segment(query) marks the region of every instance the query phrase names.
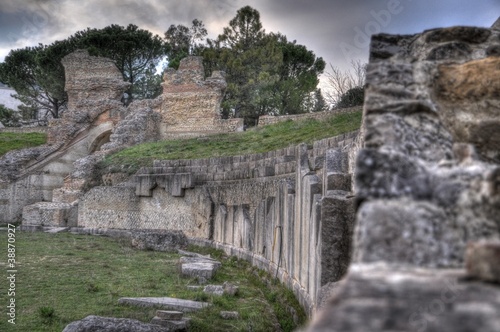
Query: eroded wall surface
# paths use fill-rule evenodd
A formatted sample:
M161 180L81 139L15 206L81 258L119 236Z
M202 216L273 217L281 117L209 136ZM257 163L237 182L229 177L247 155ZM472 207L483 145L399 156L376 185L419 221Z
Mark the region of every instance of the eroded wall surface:
M364 115L364 130L365 146L358 154L355 178L356 195L359 201L354 239L353 262L345 279L331 285L331 299L325 302L325 307L309 327L309 331L497 331L500 327L500 269L500 158L500 18L491 28L455 27L425 31L420 34L403 36L382 34L373 36L367 73Z
M163 138L198 136L213 133L243 131L243 119L221 119L220 107L227 84L222 72L215 71L211 77L205 79L203 66L201 57L189 57L181 60L178 71L169 67L164 74L162 101L160 109L161 119L161 134Z

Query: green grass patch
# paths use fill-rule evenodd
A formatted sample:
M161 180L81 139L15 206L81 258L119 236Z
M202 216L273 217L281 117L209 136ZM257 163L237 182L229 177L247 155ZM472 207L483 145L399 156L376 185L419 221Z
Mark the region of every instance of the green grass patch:
M34 147L45 144L48 136L44 133L18 133L0 132L0 156L12 150Z
M211 306L199 312L185 315L192 318L190 331L291 331L305 321L305 314L291 293L265 273L250 266L247 262L228 257L221 251L205 248L192 247L188 249L210 254L223 262L211 284L220 284L227 281L239 286L239 294L235 296L212 297L202 292L188 290L186 286L196 284L195 280L181 277L178 270L179 254L136 250L130 246L130 240L81 235L17 232L15 241L17 266L15 298L16 308L16 327L9 324L6 316L0 320L0 331L62 331L67 324L90 315L136 319L148 323L155 314L155 309L121 305L117 304L120 297L173 297L212 302ZM218 315L222 310L239 312L240 320L224 320ZM7 305L9 298L5 292L0 292L0 303ZM1 243L7 243L7 234L2 230L0 237ZM0 280L1 289L7 289L7 277ZM2 269L6 270L5 262Z
M288 121L269 126L253 128L245 132L216 135L200 138L172 140L141 144L123 150L106 158L99 166L107 172L127 172L133 175L140 167L151 166L154 160L192 159L262 153L283 148L301 143L311 143L318 140L359 129L361 124L362 110L357 112L335 115L324 121L313 120L295 121Z

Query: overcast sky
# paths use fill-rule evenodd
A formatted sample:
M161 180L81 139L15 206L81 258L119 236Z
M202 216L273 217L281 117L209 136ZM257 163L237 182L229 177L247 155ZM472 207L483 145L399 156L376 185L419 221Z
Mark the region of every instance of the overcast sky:
M458 25L466 25L490 27L500 15L500 0L258 0L252 1L242 0L81 0L0 0L0 63L11 49L21 48L40 43L48 44L56 40L62 40L79 30L89 27L102 28L111 24L127 25L131 23L160 35L172 24L181 24L189 26L193 19L198 18L204 22L211 38L215 38L235 15L237 10L248 4L259 11L264 28L268 32L280 32L300 44L305 45L328 63L341 68L348 68L352 57L367 61L369 40L367 36L373 33L384 32L402 34L416 33L431 28Z

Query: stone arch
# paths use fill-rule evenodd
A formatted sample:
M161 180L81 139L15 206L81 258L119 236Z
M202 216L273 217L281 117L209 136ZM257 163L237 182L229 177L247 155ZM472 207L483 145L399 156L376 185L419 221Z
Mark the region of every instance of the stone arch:
M112 123L104 123L96 127L91 130L88 135L88 142L87 149L89 155L99 150L102 146L110 141L110 136L112 133L113 127Z

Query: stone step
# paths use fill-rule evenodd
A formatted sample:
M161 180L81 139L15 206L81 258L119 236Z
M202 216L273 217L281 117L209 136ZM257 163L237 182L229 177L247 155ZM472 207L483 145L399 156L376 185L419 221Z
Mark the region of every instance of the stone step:
M161 310L157 310L156 312L156 316L162 319L169 320L181 320L183 317L183 312L177 311L171 311Z
M179 299L175 298L163 297L143 297L139 298L119 298L118 303L122 304L126 304L138 306L143 307L158 307L169 310L174 310L184 312L194 312L202 309L206 307L210 306L210 303Z
M150 323L153 324L162 326L168 328L168 331L187 331L188 326L190 319L191 318L184 318L180 320L165 320L157 316L152 319Z

